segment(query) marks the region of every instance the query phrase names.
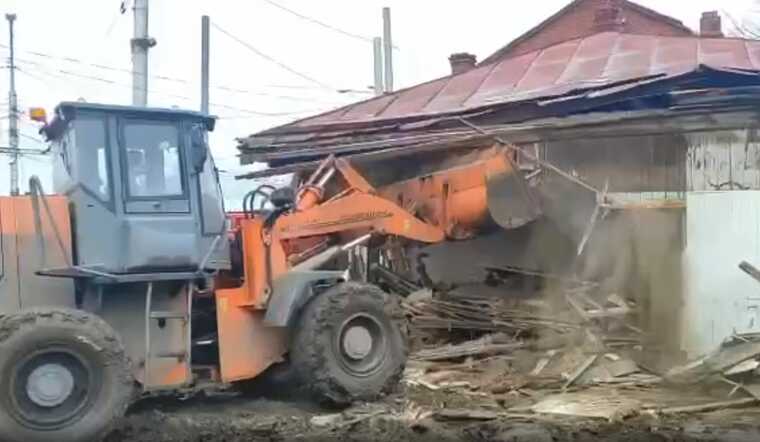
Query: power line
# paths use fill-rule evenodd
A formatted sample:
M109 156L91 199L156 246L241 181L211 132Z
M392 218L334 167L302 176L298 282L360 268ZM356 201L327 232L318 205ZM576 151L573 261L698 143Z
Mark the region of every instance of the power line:
M272 0L261 0L272 6L304 20L341 34L345 36L369 43L373 43L373 38L348 31L329 24L310 16L300 13ZM400 49L396 44L391 47L395 50Z
M127 84L100 77L97 77L68 70L52 68L49 70L42 68L36 72L42 75L57 80L68 81L66 77L90 81L96 81L107 85L131 89L133 87ZM152 90L149 92L183 100L192 101L192 99L186 96L160 91ZM35 74L32 74L24 68L25 69L16 69L25 75L35 79L44 83L48 82Z
M53 60L59 60L69 63L73 63L97 69L127 74L133 73L130 69L89 62L77 58L66 56L58 56L35 51L23 51L26 53ZM221 85L211 86L217 90L234 92L262 96L270 96L274 98L279 98L306 101L318 101L297 97L276 95L228 86ZM289 89L300 90L325 90L324 84L319 83L319 87L299 85L263 85L260 87L267 88ZM180 83L189 85L191 83L186 79L152 74L149 78L171 82ZM343 94L364 94L373 93L370 91L360 90L348 88L341 89L327 88L332 92ZM21 58L17 58L17 61L40 66L40 62L28 59ZM0 44L0 48L7 48L5 44Z
M132 74L132 70L128 68L117 67L96 63L92 63L75 57L54 55L42 52L26 50L24 52L38 57L85 65L99 69L131 74ZM152 75L148 75L148 77L161 80L184 83L188 83L187 80L180 78L154 74ZM4 48L8 49L8 45L0 44L0 48ZM24 61L34 63L33 61L19 59L19 61Z
M96 81L113 86L131 89L133 87L128 84L67 70L53 68L55 73L45 70L41 70L40 74L61 80L61 76L66 76L83 79L89 81ZM307 113L319 112L321 110L307 110L280 112L268 112L242 108L225 104L211 102L212 107L235 111L261 117L279 117L304 114ZM181 95L152 89L148 91L153 94L157 94L188 101L193 101L196 99ZM36 76L31 74L25 69L17 68L18 71L24 74L43 82L44 80Z
M276 113L271 113L266 116L276 117L295 116L307 114L314 114L320 112L320 110L305 110L303 111L299 111ZM217 118L221 120L237 120L250 119L258 117L258 115L250 114L244 115L228 115L218 116Z
M46 83L46 80L26 70L26 68L22 68L18 66L16 66L16 70L21 73L22 73L27 76L43 83Z
M306 74L300 72L264 53L250 44L222 28L213 21L211 23L217 30L251 51L260 57L265 59L285 70L299 77L326 89L337 91L336 89Z
M291 111L281 112L265 112L241 108L218 103L211 102L209 106L213 107L231 110L245 113L249 114L253 116L274 117L280 117L298 115L306 113L314 113L320 111L310 110Z
M122 1L119 10L117 10L105 32L104 38L108 38L111 34L121 16L125 14L127 5L126 6L126 1Z
M304 20L349 37L366 42L372 43L372 38L364 36L347 31L326 23L322 21L295 11L284 6L272 0L262 0L272 6Z
M40 143L44 143L44 141L40 139L23 133L19 133L20 136L29 140Z
M331 101L325 101L307 97L303 97L288 95L282 95L263 92L257 92L244 89L240 89L226 86L211 86L212 88L229 93L240 94L244 94L262 97L272 98L295 101L306 102L332 104L341 104Z

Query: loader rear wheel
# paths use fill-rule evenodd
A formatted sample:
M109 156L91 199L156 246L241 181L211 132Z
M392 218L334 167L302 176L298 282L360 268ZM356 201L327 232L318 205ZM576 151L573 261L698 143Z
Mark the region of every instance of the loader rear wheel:
M56 442L100 440L124 414L134 392L134 384L121 341L111 327L98 317L81 311L61 308L39 308L0 318L0 441L45 441Z
M297 373L306 388L319 399L334 405L342 406L358 400L373 400L391 391L400 380L407 358L406 329L398 299L371 285L349 282L339 284L323 292L310 301L302 311L292 337L290 359Z

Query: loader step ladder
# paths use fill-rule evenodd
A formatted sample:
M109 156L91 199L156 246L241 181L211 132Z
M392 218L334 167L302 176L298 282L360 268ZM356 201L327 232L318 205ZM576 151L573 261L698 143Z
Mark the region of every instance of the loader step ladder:
M185 362L187 369L187 380L191 380L191 355L192 323L191 319L192 309L193 285L188 285L187 290L186 313L171 311L152 311L153 282L149 282L147 287L145 309L145 354L143 380L143 387L145 391L152 389L150 374L151 359L156 358L174 358ZM151 330L153 321L160 320L178 320L183 322L185 335L184 341L185 349L178 351L170 351L154 353L152 349L152 345Z

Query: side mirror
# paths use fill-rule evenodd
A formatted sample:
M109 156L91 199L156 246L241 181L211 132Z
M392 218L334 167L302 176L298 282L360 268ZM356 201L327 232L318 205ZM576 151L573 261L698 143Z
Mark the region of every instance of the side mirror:
M206 140L206 135L203 129L200 126L196 125L192 127L190 135L190 157L192 166L195 173L201 173L203 169L208 156L208 144Z

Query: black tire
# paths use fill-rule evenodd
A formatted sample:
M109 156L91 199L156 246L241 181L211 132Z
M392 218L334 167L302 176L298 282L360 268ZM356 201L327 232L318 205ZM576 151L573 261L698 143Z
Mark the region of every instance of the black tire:
M298 379L294 369L289 362L282 362L271 366L254 378L235 383L236 389L246 396L256 398L262 397L280 399L286 399L293 398L293 395L300 393L296 387Z
M39 308L0 318L0 440L11 442L57 442L101 440L124 414L132 398L134 387L131 370L120 339L111 327L100 318L82 311L62 308Z
M300 314L292 336L290 351L291 362L304 386L318 399L331 405L344 406L354 401L372 401L390 392L398 385L404 370L408 351L405 320L397 297L387 294L375 286L351 282L336 285L319 294L307 304ZM354 352L356 345L346 351L346 337L351 332L355 337L358 327L363 328L372 338L368 345L365 338L361 340L360 349Z

